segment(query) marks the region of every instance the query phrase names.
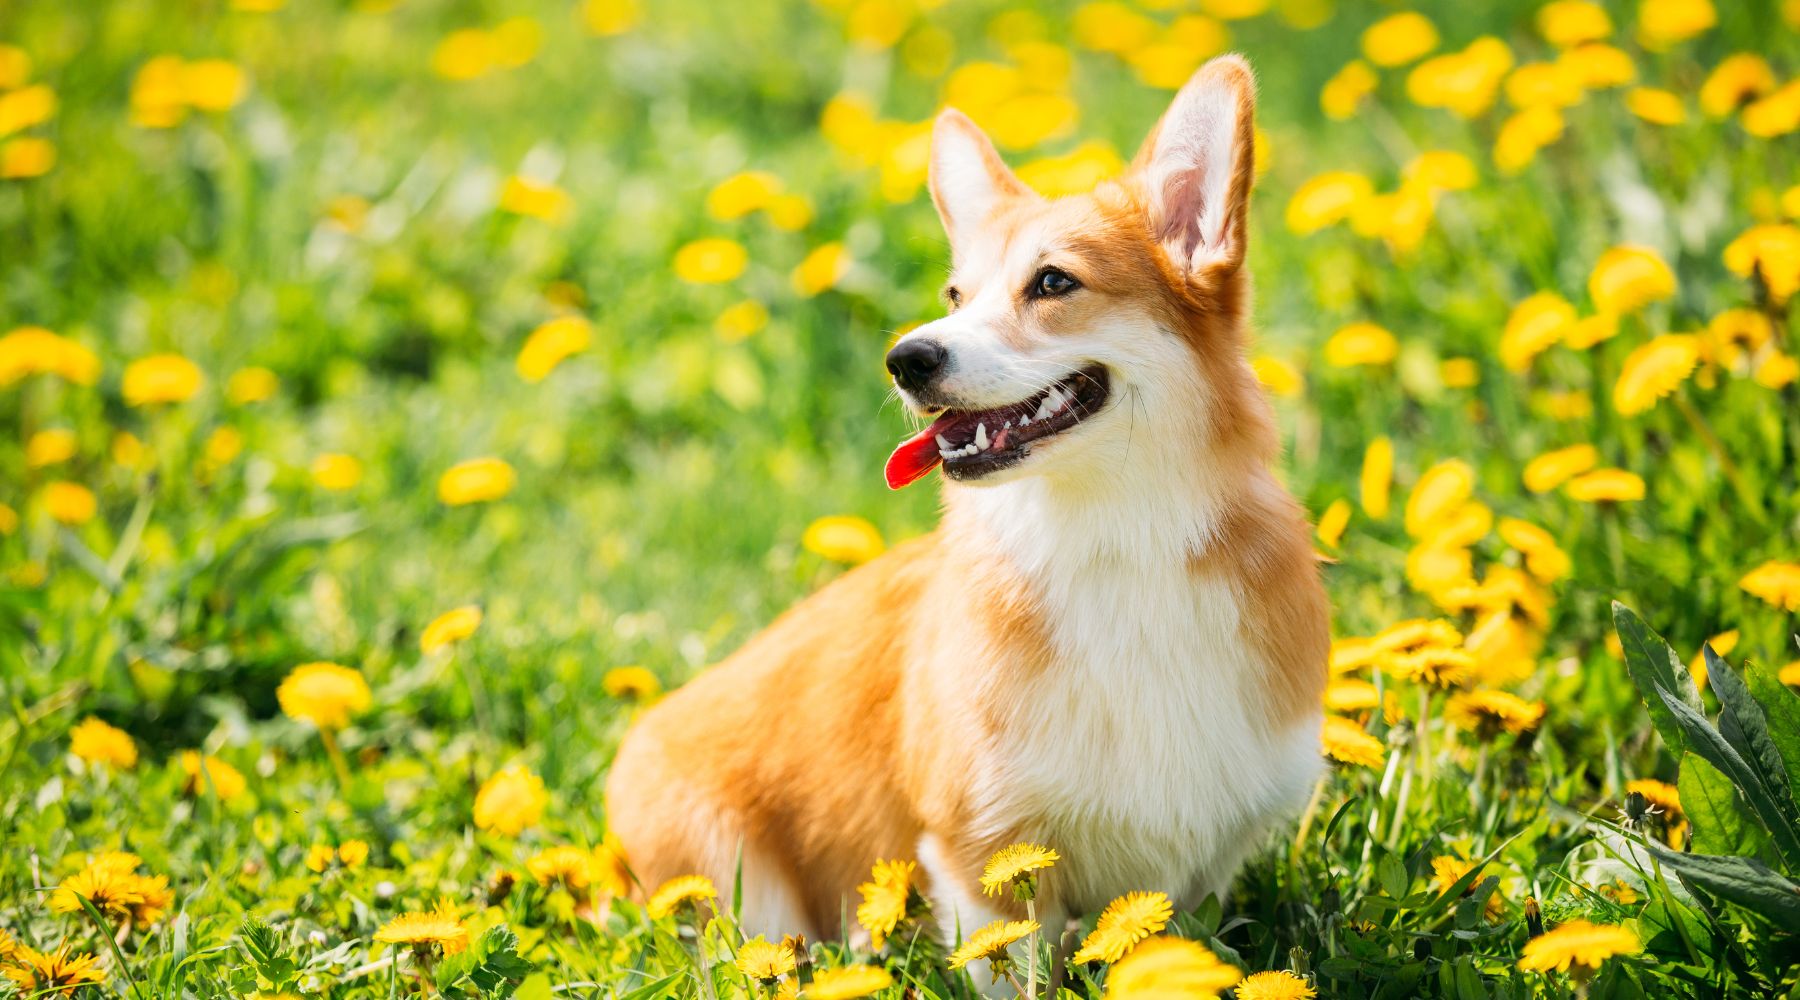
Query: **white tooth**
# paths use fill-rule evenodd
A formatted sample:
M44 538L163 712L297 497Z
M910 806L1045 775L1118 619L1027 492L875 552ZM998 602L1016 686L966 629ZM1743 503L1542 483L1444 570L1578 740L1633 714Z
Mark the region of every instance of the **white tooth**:
M985 422L979 423L974 443L978 451L982 451L987 449L989 445L989 440L986 429Z
M944 435L938 434L935 439L942 452L948 452L953 448Z
M1053 403L1056 410L1060 410L1064 408L1069 401L1069 397L1058 387L1052 387L1049 391L1048 400Z
M1037 420L1043 420L1047 419L1054 413L1056 409L1051 398L1046 397L1035 414L1032 419Z

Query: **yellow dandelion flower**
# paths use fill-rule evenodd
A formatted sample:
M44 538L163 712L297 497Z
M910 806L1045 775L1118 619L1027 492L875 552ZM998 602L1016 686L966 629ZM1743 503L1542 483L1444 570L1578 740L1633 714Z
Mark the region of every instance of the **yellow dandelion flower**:
M1166 927L1173 914L1172 904L1168 896L1160 892L1131 892L1112 901L1100 915L1093 932L1089 934L1073 957L1075 963L1105 962L1112 963L1119 961L1140 942L1156 934Z
M642 702L652 701L662 693L662 686L655 674L643 667L636 665L612 668L602 678L602 689L611 697Z
M848 273L852 261L846 248L842 243L832 242L820 246L811 251L792 272L791 279L794 289L803 297L812 297L832 288Z
M483 619L482 609L474 605L466 605L448 611L440 615L428 624L421 634L419 643L422 654L430 655L472 636L479 627Z
M1564 485L1565 494L1575 500L1586 502L1624 502L1642 500L1647 488L1642 478L1630 472L1615 468L1602 468L1577 476Z
M1415 61L1435 49L1439 41L1439 36L1434 24L1421 13L1407 11L1388 16L1365 30L1361 37L1362 51L1371 63L1381 67L1395 67Z
M1385 747L1381 740L1369 734L1353 720L1335 715L1327 715L1324 719L1321 731L1321 748L1325 756L1339 762L1376 769L1382 767L1385 761Z
M1536 15L1536 24L1541 35L1556 48L1569 48L1583 43L1601 40L1611 35L1613 24L1604 7L1590 0L1553 0L1539 9Z
M314 872L322 874L336 861L336 850L330 845L322 843L316 843L309 846L304 862L305 867Z
M1800 79L1791 80L1769 95L1745 107L1739 120L1744 130L1751 135L1760 138L1771 138L1789 134L1800 128Z
M0 135L23 130L50 120L57 112L58 102L55 90L44 84L35 84L5 93L0 93Z
M1398 353L1398 342L1392 334L1378 325L1367 322L1356 322L1341 328L1333 334L1324 347L1324 354L1327 364L1337 368L1384 365L1393 361Z
M1517 67L1505 80L1504 91L1509 102L1516 108L1548 107L1558 109L1570 107L1581 102L1584 96L1584 89L1579 71L1569 62L1560 59L1556 61L1526 63Z
M746 941L739 947L735 963L738 970L747 977L767 984L794 971L797 963L794 949L785 942L771 943L761 936Z
M53 953L46 953L22 946L10 957L10 964L0 966L0 974L12 980L24 995L32 996L72 992L80 987L104 983L107 973L98 966L97 958L90 954L71 954L72 946L65 944Z
M1685 818L1678 790L1674 785L1654 779L1633 779L1626 784L1626 792L1641 795L1652 805L1677 818Z
M1035 886L1036 873L1052 867L1061 857L1056 851L1043 845L1023 842L1009 845L999 850L988 859L980 880L984 895L997 896L1009 887L1028 890Z
M1260 383L1274 396L1288 398L1299 396L1304 391L1304 379L1298 369L1283 359L1262 353L1251 360L1251 366Z
M584 0L581 7L582 19L589 32L597 36L608 37L625 34L635 27L641 17L641 0Z
M437 491L440 501L449 506L459 506L502 499L516 486L517 476L511 465L498 457L480 457L459 462L444 472L438 480Z
M268 368L257 366L250 366L234 372L227 381L226 395L229 402L235 405L246 405L264 401L274 396L279 386L279 380L275 373Z
M590 870L594 883L606 896L622 896L629 893L632 879L625 861L623 849L609 833L604 841L593 849Z
M133 406L182 402L196 395L204 383L204 376L193 362L179 355L166 353L142 358L128 364L123 376L122 391L127 404Z
M1536 293L1519 302L1512 310L1503 331L1499 347L1502 363L1512 372L1526 372L1536 356L1563 339L1564 334L1578 320L1574 306L1557 293L1545 291Z
M1496 138L1492 154L1495 165L1504 174L1510 175L1520 173L1534 161L1539 151L1562 138L1566 123L1563 114L1555 107L1544 105L1534 105L1520 110L1507 118L1502 124Z
M75 726L70 733L70 750L77 757L85 761L118 769L134 768L139 755L135 743L127 733L91 715Z
M1222 962L1209 949L1194 941L1171 937L1159 937L1143 942L1110 970L1104 1000L1196 1000L1213 997L1242 980L1242 972Z
M36 374L49 374L78 385L92 386L99 377L101 365L97 356L86 347L42 327L26 326L13 329L0 338L0 387L4 387L28 376Z
M589 851L569 845L559 845L536 853L527 860L527 869L540 886L559 885L572 891L578 891L587 888L592 880L593 854Z
M52 895L50 901L51 910L61 913L78 913L83 911L82 899L92 904L102 915L126 916L144 900L139 884L132 870L136 865L135 856L131 856L131 864L123 867L115 861L90 864L78 873L63 880Z
M29 136L11 138L0 144L0 179L24 180L43 176L53 169L57 161L57 149L53 142L45 138Z
M44 486L41 495L44 508L53 519L65 525L78 526L92 520L97 514L97 499L91 490L79 484L65 481L52 481Z
M202 111L221 112L228 110L242 101L248 89L246 77L242 69L229 61L218 59L203 59L184 64L181 69L181 87L183 98L187 104Z
M1475 165L1467 156L1451 150L1427 150L1414 157L1403 169L1403 180L1405 184L1434 192L1467 190L1475 186L1479 178Z
M1360 59L1354 59L1343 67L1322 87L1320 95L1320 108L1327 117L1339 121L1350 119L1355 115L1363 100L1375 91L1379 81L1376 71L1366 62Z
M589 348L592 342L592 325L584 318L576 316L565 316L547 321L534 329L528 336L515 361L515 367L521 378L530 383L537 383L549 376L562 361Z
M1384 435L1372 440L1366 449L1360 475L1359 490L1360 504L1366 515L1375 520L1384 520L1389 511L1394 462L1393 446L1390 438Z
M1622 245L1610 249L1601 255L1590 275L1588 289L1597 307L1603 311L1620 315L1635 312L1652 303L1673 297L1676 290L1676 279L1669 267L1653 250L1642 246Z
M887 861L877 861L872 868L871 881L860 884L857 889L863 898L856 911L857 922L870 934L872 947L878 952L906 915L908 902L912 892L912 877L917 868L915 862L896 859Z
M1687 116L1685 107L1679 95L1666 89L1647 87L1637 87L1626 93L1625 100L1627 109L1635 116L1642 120L1655 125L1672 126L1684 123Z
M1474 488L1474 471L1466 462L1450 459L1435 464L1422 475L1408 496L1404 516L1405 529L1410 536L1420 538L1433 531L1444 519L1464 506Z
M985 958L999 966L1007 961L1007 949L1013 944L1039 930L1039 923L1031 920L1008 920L1000 919L978 929L969 935L949 956L948 963L951 969L961 969L973 961Z
M1741 234L1725 247L1723 257L1726 267L1734 273L1747 278L1753 275L1759 277L1776 303L1783 303L1800 289L1800 226L1783 223L1757 225Z
M182 751L179 762L184 774L183 795L196 796L205 792L215 794L221 801L228 802L242 794L247 788L247 781L240 771L228 763L214 756L208 755L202 756L197 750Z
M1753 381L1767 389L1778 390L1800 379L1800 359L1778 352L1772 352L1758 363L1752 374Z
M445 902L440 902L437 908L426 912L407 912L389 921L376 931L374 938L379 943L410 945L416 950L424 951L436 948L447 954L459 953L468 946L469 931Z
M1733 629L1712 636L1705 640L1704 645L1710 646L1715 654L1720 657L1726 657L1736 647L1740 639L1740 631ZM1703 651L1698 651L1689 661L1688 668L1696 687L1703 690L1707 687L1708 669Z
M1781 667L1778 673L1779 682L1787 686L1800 688L1800 659Z
M748 263L748 254L742 245L732 240L723 238L707 238L691 242L679 248L674 259L674 271L681 280L697 284L726 283L742 274Z
M1637 69L1629 53L1615 46L1598 42L1585 44L1563 51L1557 60L1559 67L1585 89L1600 89L1624 86L1637 78Z
M1342 498L1333 501L1320 516L1316 530L1319 541L1329 548L1336 548L1339 544L1350 520L1352 510L1349 500Z
M717 892L711 879L698 875L685 875L671 879L659 887L649 898L646 904L646 912L653 919L660 919L671 915L684 906L698 907L702 904L717 898Z
M1575 965L1587 970L1597 970L1607 959L1617 955L1631 955L1642 950L1637 934L1625 927L1595 924L1582 920L1570 921L1527 942L1518 966L1527 971L1547 972L1553 970L1567 972Z
M1740 589L1771 605L1791 612L1800 611L1800 563L1772 561L1764 563L1743 576L1739 581Z
M1441 619L1412 619L1401 621L1385 629L1371 641L1377 656L1410 652L1433 647L1449 648L1461 645L1464 639L1462 634L1451 622Z
M1557 544L1553 536L1541 527L1519 519L1503 518L1497 523L1497 530L1504 542L1525 556L1527 570L1541 583L1552 583L1569 575L1573 568L1571 559Z
M1374 684L1357 678L1337 678L1329 682L1324 692L1323 703L1326 710L1333 713L1362 712L1372 710L1380 705L1380 696Z
M370 707L371 693L366 681L358 671L337 664L325 662L311 662L295 667L282 682L277 691L278 702L284 713L297 720L308 721L321 729L335 730L347 726L352 716Z
M801 1000L856 1000L887 989L893 985L892 975L884 968L868 965L852 965L817 971L812 980L800 993Z
M754 300L746 300L728 307L717 316L714 322L714 332L728 344L741 341L757 333L766 327L769 321L768 309L761 303Z
M1408 98L1421 107L1444 108L1464 118L1474 118L1486 112L1494 102L1502 81L1514 62L1510 49L1498 38L1483 35L1460 52L1434 57L1421 62L1407 75L1406 86Z
M1440 379L1446 388L1457 389L1473 388L1480 383L1480 364L1473 358L1448 358L1441 362L1439 371Z
M772 174L760 171L747 171L732 176L716 185L707 196L705 206L708 216L720 221L732 221L763 209L784 190L780 179Z
M1288 228L1297 235L1306 235L1350 218L1363 202L1374 195L1373 183L1364 175L1351 171L1331 171L1308 179L1291 197L1286 208L1285 220Z
M1093 140L1083 143L1067 154L1039 158L1023 164L1017 172L1022 181L1048 199L1088 192L1101 182L1115 176L1124 169L1124 162L1114 147L1103 140Z
M1387 669L1401 679L1442 688L1454 687L1471 678L1476 671L1477 663L1473 655L1463 649L1437 648L1433 647L1394 656L1388 661Z
M855 565L869 561L883 553L885 546L879 530L866 519L852 515L835 515L818 518L805 531L801 540L803 548L828 560Z
M1377 660L1378 651L1372 638L1347 637L1332 640L1329 658L1329 672L1334 675L1354 673L1370 666Z
M542 780L523 765L515 764L505 768L489 778L478 791L473 808L473 820L478 829L491 830L514 837L528 827L538 825L548 801L548 794Z
M1546 706L1541 702L1531 702L1505 691L1489 689L1476 689L1452 695L1446 706L1446 717L1452 724L1469 731L1480 733L1496 733L1503 730L1515 734L1522 733L1536 728L1545 714Z
M1540 494L1552 490L1572 478L1591 469L1598 464L1599 456L1597 449L1591 444L1579 444L1544 453L1532 459L1524 469L1522 478L1527 490Z
M32 67L32 59L24 49L14 45L0 43L0 90L9 90L23 87L30 78ZM0 948L0 959L4 959L7 953L4 948Z
M1716 24L1717 16L1711 0L1642 0L1639 7L1637 35L1641 45L1653 51L1662 51L1708 30Z
M1767 60L1755 53L1738 53L1724 59L1714 69L1701 88L1699 102L1702 111L1712 118L1723 118L1736 111L1742 106L1775 89L1777 80Z
M566 191L552 183L520 175L512 175L504 182L496 202L500 210L511 214L529 217L552 223L559 223L567 220L574 210L574 201Z
M1658 400L1675 392L1694 370L1699 361L1699 339L1692 335L1667 334L1658 336L1634 350L1626 359L1613 392L1614 409L1623 416L1633 416L1651 409Z
M313 480L320 488L334 492L348 491L360 483L362 476L362 465L354 456L338 453L324 453L315 457L310 466L310 473Z
M1317 996L1316 990L1303 978L1287 971L1268 971L1250 975L1238 983L1234 991L1235 1000L1311 1000Z
M351 839L341 843L338 848L338 856L341 863L349 870L355 870L361 868L366 862L370 852L368 842L358 839Z

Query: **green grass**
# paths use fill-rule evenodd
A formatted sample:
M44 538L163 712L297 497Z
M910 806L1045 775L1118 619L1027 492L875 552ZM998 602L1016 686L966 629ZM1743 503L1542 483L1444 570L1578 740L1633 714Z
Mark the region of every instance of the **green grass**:
M937 514L931 489L885 490L879 463L909 427L879 362L892 333L933 315L948 252L926 196L885 197L882 167L853 163L819 129L828 100L851 90L896 122L926 121L944 81L915 71L917 38L950 38L954 64L1008 58L987 0L916 6L896 48L854 48L839 4L668 0L618 36L593 36L571 3L405 2L386 12L311 0L260 14L213 2L22 3L0 7L0 43L20 48L58 99L54 116L18 134L53 141L59 162L40 178L0 180L0 331L42 325L92 348L103 364L93 387L32 375L0 391L0 557L0 928L31 947L97 954L110 996L246 995L260 988L342 998L417 994L414 960L371 942L384 921L447 895L476 929L506 923L526 969L496 938L482 957L523 996L739 995L729 919L711 925L703 984L692 938L624 903L594 921L525 875L525 859L552 844L602 842L604 775L634 706L601 690L609 669L640 663L675 687L842 570L799 544L814 518L854 513L894 542L930 530ZM1726 268L1721 251L1800 182L1800 145L1701 114L1692 96L1726 54L1761 52L1781 81L1800 73L1800 36L1774 4L1718 3L1718 26L1660 53L1633 41L1636 4L1606 4L1643 83L1683 95L1689 122L1655 127L1626 112L1623 89L1595 89L1566 111L1566 134L1514 177L1492 166L1506 99L1473 121L1410 105L1399 68L1348 122L1325 119L1317 95L1389 6L1344 2L1322 28L1296 29L1278 11L1230 24L1230 43L1256 64L1270 161L1253 215L1258 351L1301 370L1305 391L1279 400L1285 480L1315 514L1357 495L1365 446L1386 433L1397 451L1394 511L1375 519L1357 505L1327 573L1338 636L1368 636L1411 616L1477 624L1409 583L1402 513L1410 487L1439 460L1468 461L1477 503L1549 529L1574 568L1550 587L1541 651L1511 689L1548 707L1537 732L1483 742L1446 726L1440 693L1420 734L1417 688L1398 682L1407 720L1366 719L1387 744L1388 769L1338 768L1305 822L1273 837L1227 899L1174 921L1242 970L1293 969L1343 997L1570 995L1578 983L1516 968L1536 908L1548 926L1576 917L1634 927L1646 952L1613 961L1588 988L1593 996L1797 996L1795 928L1652 870L1595 822L1618 820L1628 779L1702 781L1657 732L1611 638L1611 599L1636 607L1687 659L1710 637L1737 630L1731 662L1789 663L1796 619L1738 585L1759 564L1800 559L1800 394L1709 362L1647 414L1615 413L1610 390L1630 352L1656 334L1693 332L1730 307L1760 309L1775 333L1759 355L1800 353L1790 309ZM1341 225L1302 238L1282 224L1288 197L1316 173L1353 168L1390 192L1416 152L1461 151L1479 168L1474 189L1442 194L1420 246L1400 254ZM1624 242L1655 247L1680 286L1592 350L1552 347L1523 375L1502 367L1497 346L1513 303L1556 290L1589 315L1588 274L1604 249ZM1127 158L1170 96L1073 36L1071 4L1044 4L1044 39L1070 50L1080 122L1013 163L1105 139ZM174 888L170 913L110 945L83 914L54 912L48 891L106 849L130 849ZM131 123L133 77L157 54L230 60L247 74L243 100L162 130ZM293 666L318 659L354 665L373 686L372 706L339 736L353 773L340 782L311 726L281 715L274 691ZM1614 506L1525 491L1520 470L1542 451L1581 442L1647 481L1646 499ZM542 25L542 48L525 64L464 83L434 75L431 54L445 34L517 16ZM772 172L816 212L801 231L707 217L706 192L749 169ZM1523 62L1553 58L1526 4L1429 6L1448 52L1493 33ZM479 785L509 763L527 764L551 793L542 823L514 839L472 825ZM899 940L883 958L816 941L815 966L883 960L920 996L968 995L928 940ZM538 384L514 372L519 346L574 293L594 341ZM133 408L121 393L127 363L163 351L192 358L207 382L188 402ZM1717 811L1689 816L1702 850L1784 860L1727 787ZM444 469L482 454L506 458L519 482L502 501L448 508L434 492ZM744 244L749 268L723 285L681 282L670 264L680 245L718 235ZM1392 365L1335 370L1321 352L1334 330L1366 319L1399 338ZM71 756L69 730L92 715L129 732L140 760L116 772ZM513 173L555 182L573 201L560 223L499 211L496 196ZM249 789L231 802L185 792L179 753L197 747L242 770ZM837 240L855 262L833 290L802 297L789 274L811 249ZM482 628L448 655L420 656L419 632L443 610L482 606ZM1433 858L1492 859L1470 883L1499 906L1427 891ZM43 487L60 479L93 489L99 515L72 527L47 516ZM369 842L366 866L317 875L303 864L311 844ZM713 330L719 312L748 297L767 305L769 326L739 342ZM227 401L228 376L249 364L278 373L279 393L252 406ZM363 480L347 493L320 489L307 470L328 451L358 458ZM30 468L26 442L48 427L76 433L72 459ZM1469 545L1477 576L1521 559L1490 532ZM209 465L206 441L221 427L242 435L242 453ZM1446 388L1439 362L1474 358L1479 384ZM328 221L349 195L368 208L356 233ZM1557 418L1547 393L1591 401L1591 415ZM135 466L114 460L120 432L147 451ZM1078 995L1104 991L1099 967L1072 974ZM1598 891L1619 876L1639 887L1631 903Z

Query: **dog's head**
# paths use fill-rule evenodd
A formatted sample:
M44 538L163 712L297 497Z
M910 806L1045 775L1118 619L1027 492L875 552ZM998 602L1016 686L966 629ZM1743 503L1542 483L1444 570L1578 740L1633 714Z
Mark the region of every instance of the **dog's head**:
M1033 192L1006 167L984 133L962 113L947 109L936 121L930 164L930 189L951 245L954 266L943 292L949 315L910 331L887 354L887 365L907 405L934 423L896 450L887 467L890 486L906 485L941 463L950 479L974 483L1075 471L1106 474L1095 462L1123 461L1134 437L1199 434L1203 447L1230 433L1238 403L1256 423L1264 405L1241 351L1247 206L1253 179L1254 80L1244 59L1230 55L1209 61L1179 92L1124 176L1083 195L1048 200Z

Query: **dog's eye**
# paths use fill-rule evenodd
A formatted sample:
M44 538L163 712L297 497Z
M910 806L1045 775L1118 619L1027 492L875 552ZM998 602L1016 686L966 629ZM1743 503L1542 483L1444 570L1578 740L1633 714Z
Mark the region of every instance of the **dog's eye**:
M953 286L944 288L943 295L950 308L953 309L960 306L962 297L959 289Z
M1077 281L1063 271L1053 268L1046 268L1038 274L1031 288L1031 294L1036 297L1053 297L1067 294L1080 286Z

